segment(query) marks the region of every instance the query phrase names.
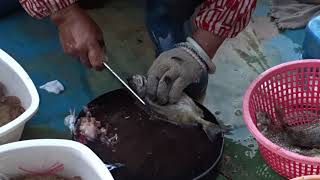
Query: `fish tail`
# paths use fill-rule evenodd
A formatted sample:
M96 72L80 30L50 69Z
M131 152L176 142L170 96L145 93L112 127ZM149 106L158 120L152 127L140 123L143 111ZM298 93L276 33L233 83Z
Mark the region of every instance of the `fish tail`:
M202 125L202 127L204 131L208 137L211 142L215 142L219 136L222 132L221 128L217 125L208 121L205 120L201 118L199 120Z

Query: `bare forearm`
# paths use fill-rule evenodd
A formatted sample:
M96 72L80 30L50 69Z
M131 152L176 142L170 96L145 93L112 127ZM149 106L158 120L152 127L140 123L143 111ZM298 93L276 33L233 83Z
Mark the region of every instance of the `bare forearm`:
M207 54L210 58L213 58L216 52L223 42L224 42L225 38L217 36L205 30L199 29L198 30L194 32L192 36L194 40L198 43Z
M73 18L73 14L84 13L86 12L82 12L83 10L79 7L77 3L75 3L65 8L51 14L50 18L53 23L57 25L62 23L68 19L77 20Z
M200 9L195 19L195 24L198 30L193 33L193 38L202 48L207 54L210 58L214 58L213 57L220 46L226 38L232 38L238 35L248 24L250 20L252 13L256 6L256 0L206 0L200 7Z

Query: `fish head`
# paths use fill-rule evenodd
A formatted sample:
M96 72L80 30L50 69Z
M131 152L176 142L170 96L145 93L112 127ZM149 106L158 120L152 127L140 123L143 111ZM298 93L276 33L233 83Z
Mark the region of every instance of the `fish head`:
M145 76L141 75L135 75L127 79L128 83L128 84L140 97L144 98L146 95L146 86L147 80Z

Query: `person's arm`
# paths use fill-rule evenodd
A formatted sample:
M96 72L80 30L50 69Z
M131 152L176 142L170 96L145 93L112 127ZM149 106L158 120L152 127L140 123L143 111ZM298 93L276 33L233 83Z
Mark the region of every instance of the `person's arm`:
M185 42L176 45L176 48L162 53L154 62L148 71L147 90L147 95L152 101L157 101L161 104L172 103L176 103L180 98L185 88L192 83L199 82L202 74L215 73L215 66L212 60L216 52L226 38L230 38L234 37L248 25L252 13L256 5L256 0L206 0L201 6L199 11L195 19L195 25L197 26L197 30L193 33L192 37L188 37Z
M256 0L207 0L201 5L194 22L197 26L198 30L193 33L193 37L210 57L212 58L219 47L226 38L232 38L236 36L247 26L249 22L256 5Z
M75 3L78 0L19 0L20 3L25 10L30 16L40 19L51 15L56 12L69 6Z
M78 0L19 0L22 5L28 14L33 17L40 19L44 18L49 16L51 20L57 27L59 31L60 41L63 48L66 53L80 59L81 62L89 68L93 67L98 70L101 70L103 67L102 61L106 59L104 42L103 37L103 33L99 27L90 17L84 10L80 8L76 2Z

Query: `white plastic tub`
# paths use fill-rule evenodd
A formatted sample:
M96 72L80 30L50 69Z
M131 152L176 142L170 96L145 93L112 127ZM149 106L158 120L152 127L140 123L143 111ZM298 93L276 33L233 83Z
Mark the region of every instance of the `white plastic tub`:
M29 174L25 171L31 171L41 173L49 172L53 165L56 167L60 167L58 171L48 174L57 174L66 177L80 176L84 180L113 180L113 178L103 162L86 146L74 141L69 140L47 139L40 139L36 140L29 140L10 143L1 146L0 151L0 180L20 175Z
M33 115L37 112L39 104L39 95L36 88L34 84L28 75L22 67L10 56L7 53L0 49L0 81L6 86L8 95L13 95L19 97L22 103L22 105L26 111L21 115L17 118L11 122L5 125L0 127L0 145L11 142L17 141L20 139L26 122L31 119Z

